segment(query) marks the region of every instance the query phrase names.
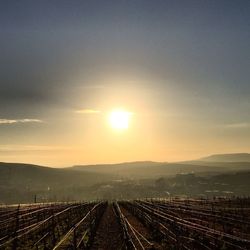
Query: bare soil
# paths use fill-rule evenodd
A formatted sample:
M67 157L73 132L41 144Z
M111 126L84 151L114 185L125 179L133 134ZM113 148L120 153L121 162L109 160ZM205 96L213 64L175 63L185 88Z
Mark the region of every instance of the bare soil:
M119 224L113 209L112 205L108 205L108 206L102 217L98 227L97 230L91 250L121 250L125 249L125 245L120 225Z

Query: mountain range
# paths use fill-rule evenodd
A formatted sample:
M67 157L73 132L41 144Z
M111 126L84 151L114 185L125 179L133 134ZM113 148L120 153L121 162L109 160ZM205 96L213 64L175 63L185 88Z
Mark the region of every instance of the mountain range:
M250 154L248 153L235 153L233 154L217 154L211 155L207 157L204 157L200 159L201 161L212 162L250 162Z
M92 199L99 198L103 198L110 191L108 188L113 187L111 194L116 187L115 193L128 193L131 187L143 183L142 193L153 183L161 178L176 180L177 184L181 180L175 176L190 176L191 174L198 178L223 179L227 185L227 179L231 181L235 178L240 179L239 175L250 174L250 154L244 153L240 154L233 154L213 155L192 161L170 163L145 161L139 162L132 162L116 164L81 165L65 168L53 168L34 165L30 164L12 163L0 163L0 203L32 202L35 198L41 201L52 200ZM124 186L129 183L131 184L125 190ZM194 183L199 179L193 179Z

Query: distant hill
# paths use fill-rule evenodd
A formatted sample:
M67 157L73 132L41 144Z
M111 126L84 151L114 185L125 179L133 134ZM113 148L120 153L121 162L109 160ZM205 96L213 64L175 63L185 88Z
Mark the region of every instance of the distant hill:
M201 161L192 161L194 162L171 163L145 162L135 162L115 164L97 165L83 165L75 166L68 169L74 169L80 171L86 171L96 173L104 173L113 174L118 177L138 179L139 178L156 178L162 176L173 176L177 174L184 173L194 173L202 175L209 174L209 175L214 174L223 173L229 171L233 171L250 170L250 163L217 163Z
M0 183L2 184L4 183L8 185L18 185L22 186L35 188L40 187L45 188L49 187L68 186L78 184L80 183L83 186L89 185L95 183L112 179L113 177L107 174L106 175L88 172L89 171L76 171L72 169L53 168L29 164L11 163L0 163Z
M217 154L206 157L201 158L199 161L216 162L250 162L250 154L248 153L235 153L233 154Z
M135 162L129 162L114 164L106 164L86 165L79 165L68 168L76 170L93 172L106 173L111 173L120 174L132 171L138 171L141 169L152 167L160 166L166 163L153 162L149 161L139 161Z
M235 192L233 194L248 194L248 186L237 186L242 175L246 180L245 173L250 172L250 161L246 162L247 154L232 155L216 155L203 158L201 160L175 163L143 161L141 162L131 162L116 164L80 165L67 168L53 168L29 164L11 163L0 163L0 203L8 203L33 202L36 196L38 201L75 200L91 200L96 199L125 197L130 198L138 195L138 198L147 196L151 193L152 197L158 195L162 192L160 184L155 190L152 186L155 180L163 178L169 179L167 186L172 194L186 193L192 195L199 191L199 193L203 193L207 190L213 190L217 182L221 184L224 177L227 187L225 191ZM183 179L186 175L191 181L190 187L183 186ZM198 184L206 182L203 178L212 178L216 176L219 180L211 179L206 184ZM192 183L196 183L198 188L194 187ZM241 162L234 162L233 160L237 159Z
M38 199L55 199L55 197L61 200L78 198L76 199L88 199L88 192L76 190L80 188L83 189L86 187L99 183L110 181L114 179L113 175L110 174L92 173L85 171L79 171L67 169L59 169L28 164L10 163L0 163L0 203L5 202L9 203L16 202L29 202L33 201L35 195L39 195Z

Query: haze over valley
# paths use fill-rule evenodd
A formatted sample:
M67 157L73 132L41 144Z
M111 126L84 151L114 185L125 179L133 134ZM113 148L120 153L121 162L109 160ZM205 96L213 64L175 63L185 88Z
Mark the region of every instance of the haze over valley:
M21 203L34 202L34 198L38 202L84 200L103 199L122 199L167 197L171 196L192 197L235 196L249 195L250 186L249 182L250 174L250 154L229 154L227 155L214 155L200 159L196 161L171 163L149 162L134 162L115 164L91 165L83 165L64 168L56 168L46 167L28 164L8 163L0 163L0 201L2 204L9 203Z

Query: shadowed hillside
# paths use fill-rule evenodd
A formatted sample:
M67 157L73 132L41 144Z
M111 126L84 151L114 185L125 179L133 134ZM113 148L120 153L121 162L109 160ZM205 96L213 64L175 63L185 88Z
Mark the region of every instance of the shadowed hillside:
M250 162L229 162L195 161L176 163L145 162L135 162L115 164L90 165L76 166L68 168L52 168L28 164L10 163L0 163L0 203L6 203L33 202L35 198L38 202L61 200L81 200L131 198L138 198L147 196L156 197L167 195L169 193L177 195L218 195L231 194L245 195L249 194L247 181L246 180L250 172Z
M28 164L8 163L0 163L0 202L29 202L33 200L35 195L38 195L40 200L43 199L50 199L55 198L60 199L66 199L70 194L71 200L74 195L72 190L77 187L83 188L94 184L112 180L114 177L109 174L104 174L92 173L85 171L79 171L67 169L58 169Z
M225 163L219 162L191 161L193 162L171 163L143 162L127 163L116 164L96 165L89 165L75 166L68 169L74 169L80 171L86 171L96 173L103 173L114 174L117 176L129 178L147 178L163 176L172 176L177 174L188 173L196 173L201 175L208 174L214 174L226 172L231 171L235 171L250 170L250 162L243 162L245 163L237 162L233 162Z
M206 157L204 157L200 159L201 161L216 162L250 162L250 154L246 153L236 153L232 154L217 154Z

